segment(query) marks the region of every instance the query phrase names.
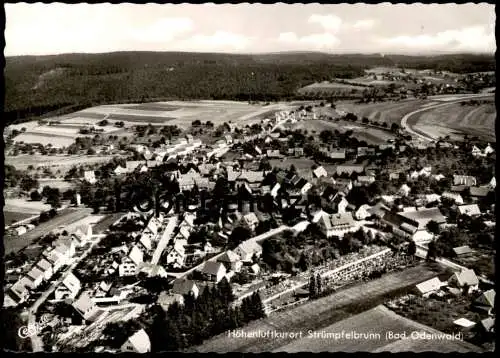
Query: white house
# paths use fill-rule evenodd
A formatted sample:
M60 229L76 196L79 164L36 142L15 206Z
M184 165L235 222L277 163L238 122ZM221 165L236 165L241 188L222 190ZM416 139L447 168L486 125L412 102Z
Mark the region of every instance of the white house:
M468 293L478 290L479 280L475 273L472 269L467 269L460 271L453 274L448 281L449 284L455 286L459 288L464 288L464 286L468 286Z
M85 171L84 174L84 180L89 183L91 184L95 184L97 181L95 176L95 172L93 171Z
M472 204L468 205L462 205L458 206L458 210L461 215L473 216L477 216L481 215L481 212L477 204Z
M118 268L119 276L128 276L137 275L139 267L143 262L143 253L136 244L134 246L127 256L123 258L121 263Z
M88 291L84 291L78 298L78 299L73 302L72 305L76 310L76 311L80 313L85 320L90 321L94 321L97 317L102 311L93 301Z
M254 241L247 241L240 243L234 250L234 252L240 257L243 262L251 262L253 257L260 257L262 253L262 246L256 242Z
M355 213L355 218L358 220L364 220L372 215L368 210L371 208L368 204L362 204Z
M195 282L191 280L182 279L178 279L174 281L174 282L172 290L172 293L182 295L187 295L192 294L196 299L198 296L200 291L199 288Z
M341 213L329 215L322 215L318 222L320 226L321 230L325 236L329 237L334 236L343 236L343 234L350 231L355 231L356 227L352 214L353 213L348 212L346 213Z
M209 281L212 281L216 283L220 282L226 275L227 271L225 265L219 262L207 261L203 267L201 271L202 274L206 276Z
M42 257L36 264L36 265L44 274L44 278L45 280L49 280L52 276L54 272L52 264L48 261L42 256Z
M458 205L463 205L464 203L463 199L461 195L457 193L447 192L443 192L442 194L442 198L446 198L452 200Z
M423 297L427 297L433 293L437 292L438 291L443 287L447 285L447 283L445 282L441 282L438 277L435 277L429 280L428 280L416 285L416 289Z
M171 265L175 268L179 268L183 266L184 264L186 255L185 254L185 250L183 246L179 245L174 245L170 250L167 255L166 257L166 261L167 265Z
M35 288L37 287L43 282L44 278L44 274L37 266L33 266L29 272L28 271L27 276L32 282L32 287Z
M255 213L252 212L247 214L242 217L243 224L253 231L257 226L259 222L259 221Z
M217 262L221 262L222 263L230 270L235 272L239 272L243 264L240 258L240 256L231 250L227 250L226 252L217 259Z
M144 329L141 329L128 338L126 342L121 346L121 352L145 353L151 352L151 344L150 339L148 335Z
M79 279L71 272L70 272L60 284L55 291L55 299L58 300L69 298L73 299L77 296L81 289L81 283Z
M313 171L314 176L317 178L323 177L327 177L328 175L327 171L321 166L320 166L313 170Z
M410 187L406 184L403 184L400 188L398 192L399 195L404 196L408 196L411 191Z

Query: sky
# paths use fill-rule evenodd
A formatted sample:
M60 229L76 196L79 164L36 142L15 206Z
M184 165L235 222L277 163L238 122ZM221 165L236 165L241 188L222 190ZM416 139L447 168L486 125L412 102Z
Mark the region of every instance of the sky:
M320 51L330 53L380 53L423 54L450 52L496 52L495 31L495 13L493 4L437 4L431 5L413 4L409 5L384 3L375 5L355 4L235 4L102 4L16 3L5 4L6 18L6 47L4 51L5 56L28 55L42 55L66 53L97 53L119 51L170 51L252 53L291 51Z

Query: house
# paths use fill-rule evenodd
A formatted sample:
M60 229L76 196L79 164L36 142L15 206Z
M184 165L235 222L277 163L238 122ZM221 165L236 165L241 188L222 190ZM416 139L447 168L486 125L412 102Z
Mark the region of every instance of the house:
M225 135L224 138L226 142L226 144L231 144L233 143L233 139L231 135Z
M428 297L429 296L433 293L435 293L441 289L442 287L447 285L447 283L445 282L441 282L438 277L435 277L429 280L428 280L416 285L416 289L419 294L424 297Z
M42 256L42 257L36 264L36 265L44 274L44 278L45 280L49 280L52 276L54 272L52 264L48 261Z
M403 184L398 191L398 194L402 196L408 196L410 194L411 190L409 186L407 184Z
M488 185L490 189L494 190L496 187L496 179L494 176L489 183Z
M92 299L88 291L83 291L80 295L77 300L72 303L72 305L78 313L80 313L85 320L93 322L102 312L101 310Z
M369 210L371 207L367 204L363 204L357 209L354 215L357 220L364 220L372 215L369 211Z
M470 187L470 193L471 197L479 198L483 198L487 196L491 191L491 189L487 186L483 186L479 187Z
M490 143L489 142L486 148L485 148L483 152L485 156L486 156L496 151L491 147Z
M255 213L251 212L243 216L242 219L243 224L251 230L254 231L256 228L259 222L259 221Z
M84 180L89 183L91 184L95 184L97 181L95 176L95 172L93 171L85 171L84 174Z
M14 230L18 236L20 236L26 233L27 232L27 228L24 226L17 226L19 227L15 227Z
M76 246L80 247L82 246L90 240L93 234L92 226L90 225L81 225L77 227L76 227L75 231L70 236L74 239Z
M329 148L331 149L326 148L322 148L321 151L324 155L331 159L338 160L345 160L346 158L346 150L341 148Z
M144 329L140 329L127 339L127 340L121 347L121 352L145 353L150 352L151 350L151 344L150 339L148 335Z
M345 197L345 196L340 194L335 197L330 203L330 207L334 212L342 214L345 213L347 208L349 204Z
M282 156L279 150L267 150L266 154L268 158L281 158Z
M463 246L453 248L454 254L457 256L462 257L467 256L475 252L467 245L465 245Z
M424 197L424 199L426 203L427 204L439 202L441 198L441 196L437 194L426 194Z
M228 250L216 260L219 262L223 263L229 270L236 272L239 272L242 266L242 262L240 259L239 255L230 250Z
M225 276L227 272L226 268L223 264L219 262L207 261L203 267L201 271L201 273L208 279L206 280L212 281L216 283L220 282Z
M442 224L446 223L446 218L443 216L438 208L423 208L416 211L402 212L397 214L417 224L417 230L426 230L426 226L428 222L433 221L437 222L438 224Z
M495 336L495 319L492 317L488 317L480 321L480 332L487 337L493 339Z
M167 311L170 306L171 305L176 302L181 305L184 305L184 296L179 294L174 294L164 291L158 296L157 303L164 309L162 310Z
M364 172L364 166L362 165L338 165L336 169L336 174L339 176L346 174L350 176L354 173L360 174Z
M122 175L128 173L128 172L127 168L120 165L119 165L113 170L115 171L113 171L115 175Z
M460 215L474 216L478 216L481 215L481 212L477 204L472 204L468 205L462 205L458 206L458 211Z
M191 280L181 279L176 279L173 284L172 293L182 295L182 296L192 294L196 299L201 291L195 282Z
M389 180L399 180L400 176L400 172L390 172L389 175Z
M464 204L464 202L462 197L460 194L449 192L443 192L441 196L443 198L445 198L454 201L455 204L460 205Z
M335 178L337 179L332 179L333 185L334 188L339 191L342 192L347 195L352 189L353 185L352 181L350 179L342 178Z
M136 244L134 245L127 256L123 258L121 263L118 268L119 272L119 276L128 276L137 275L139 266L143 263L143 253Z
M475 273L472 269L465 269L460 272L457 272L453 274L447 282L451 285L460 288L468 287L468 293L478 290L479 281Z
M304 156L304 152L303 148L297 147L293 149L294 153L295 156L298 157Z
M375 177L373 176L358 176L357 181L358 185L367 186L375 182Z
M476 309L489 313L495 308L495 297L496 293L494 289L490 289L490 290L485 291L478 297L476 299L473 304Z
M453 185L456 186L461 186L472 187L477 185L477 181L475 177L471 176L461 175L454 175L453 178Z
M180 245L174 245L170 250L167 255L166 257L166 261L167 265L171 265L175 268L179 268L183 266L185 261L186 256L184 246Z
M454 324L464 328L469 328L474 326L475 324L475 323L465 318L462 318L458 319L453 322Z
M354 220L351 213L347 212L348 213L341 213L329 215L327 214L322 215L318 222L320 226L321 230L325 236L329 237L334 236L342 236L345 232L352 231L356 228Z
M240 257L241 261L246 262L252 262L254 256L256 257L260 257L262 253L262 246L259 244L253 241L247 241L240 243L233 251Z
M313 171L314 176L317 178L323 177L327 177L328 175L327 171L321 166L320 166L313 170Z
M56 289L55 292L55 299L58 300L69 298L73 299L77 296L81 289L81 283L79 279L71 272L70 272Z
M139 241L139 243L143 246L146 251L148 251L152 250L152 244L151 237L147 235L141 235L141 237Z
M362 157L371 156L375 155L375 148L367 147L358 147L357 150L357 157Z

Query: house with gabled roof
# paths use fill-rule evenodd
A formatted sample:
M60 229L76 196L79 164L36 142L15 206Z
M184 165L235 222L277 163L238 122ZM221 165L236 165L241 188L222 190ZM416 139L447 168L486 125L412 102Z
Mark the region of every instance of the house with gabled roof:
M481 212L478 205L476 204L471 204L469 205L462 205L458 206L458 211L460 215L474 216L478 216L481 215Z
M149 336L144 329L140 329L127 339L127 341L122 345L120 350L121 352L146 353L151 352L151 342Z
M336 174L340 176L340 175L344 174L351 175L354 173L361 174L363 173L365 169L363 165L338 165L336 169Z
M452 200L456 203L454 204L460 205L465 204L461 195L457 193L453 193L447 191L442 193L441 197L444 198L451 200Z
M93 322L104 312L94 302L89 292L84 290L80 295L72 304L76 311L87 321Z
M254 231L256 228L259 222L259 220L255 213L254 212L250 212L242 217L242 220L243 224L251 230Z
M353 231L356 227L354 220L350 211L345 213L331 214L322 215L318 222L322 232L326 237L337 236L342 236L346 232Z
M441 288L447 285L446 281L442 283L438 277L433 278L423 282L416 285L416 289L418 293L424 297L427 297L434 293L438 292Z
M36 265L44 274L44 278L45 280L49 280L52 276L54 272L52 264L46 259L42 256L42 257L36 264Z
M184 246L180 245L175 245L170 248L166 257L166 261L167 265L170 265L175 268L179 268L183 266L186 258L185 250Z
M495 300L496 292L494 289L490 289L481 293L482 294L478 297L477 297L473 304L475 308L481 311L489 313L495 308Z
M313 173L316 178L325 177L329 176L328 175L327 171L325 170L323 166L318 166L317 168L313 170Z
M474 176L460 175L454 175L453 178L453 185L456 186L461 186L472 187L477 185L477 181L475 177Z
M247 241L240 243L233 251L240 257L241 261L246 262L251 262L254 256L259 258L262 254L262 246L256 242L254 241Z
M81 283L79 279L71 272L70 272L56 289L54 293L56 298L54 299L59 300L67 298L73 299L77 296L81 289Z
M449 278L448 283L453 286L463 289L466 285L468 288L468 293L475 291L478 289L479 282L478 278L475 273L472 269L465 269L455 273Z
M222 263L230 270L235 272L239 272L243 264L240 258L240 256L231 250L228 250L220 256L217 260L217 262L221 262Z
M220 262L207 261L200 272L206 277L208 281L212 281L216 283L220 282L226 275L227 271L225 265Z
M195 281L184 279L176 279L173 284L172 293L177 294L184 295L182 296L191 294L196 298L197 298L200 292L200 288L198 286Z
M119 276L132 276L137 274L139 267L143 262L143 253L136 244L134 245L127 256L122 259L121 263L118 268Z
M470 187L470 196L476 198L483 198L488 196L488 195L492 190L487 186L482 186L480 187Z

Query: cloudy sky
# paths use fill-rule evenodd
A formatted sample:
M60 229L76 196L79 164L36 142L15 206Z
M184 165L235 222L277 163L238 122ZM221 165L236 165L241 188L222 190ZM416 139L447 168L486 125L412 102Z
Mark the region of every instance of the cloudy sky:
M389 3L374 5L351 4L328 5L315 4L297 5L281 4L271 5L249 4L227 5L200 4L174 5L152 4L101 4L97 5L81 4L74 5L60 4L19 4L6 4L5 55L39 55L78 52L106 52L126 50L224 52L244 53L290 51L320 51L332 53L423 53L454 52L494 52L496 48L494 29L495 20L494 5L482 4L393 5Z

